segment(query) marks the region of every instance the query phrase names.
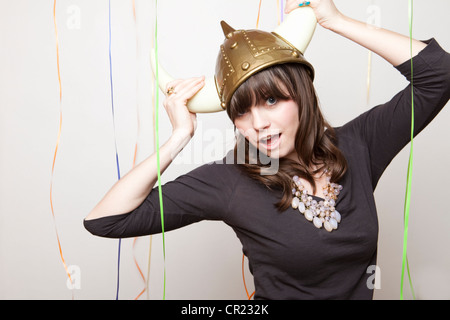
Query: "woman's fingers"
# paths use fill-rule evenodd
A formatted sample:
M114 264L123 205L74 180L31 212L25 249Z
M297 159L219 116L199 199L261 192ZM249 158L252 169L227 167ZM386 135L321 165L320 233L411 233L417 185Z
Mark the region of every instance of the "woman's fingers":
M284 12L287 14L291 12L293 10L299 7L300 4L302 4L305 6L312 4L310 0L309 1L297 0L286 0ZM315 0L312 1L313 3Z
M182 79L171 81L167 86L167 97L163 104L167 112L174 131L187 133L192 136L196 127L196 115L190 112L187 107L187 101L195 95L205 84L204 77L200 77L196 78Z
M299 7L299 4L304 4L301 6L309 6L313 9L317 19L318 23L323 27L327 29L331 29L341 21L342 15L337 8L332 0L311 0L307 1L299 0L286 0L285 13L287 14Z
M291 12L293 10L298 7L298 0L286 0L284 12L287 14Z
M187 102L187 100L191 99L204 85L205 84L204 79L204 77L199 77L201 78L196 78L191 81L179 85L180 88L175 90L176 93L180 99L182 99Z
M204 77L200 77L196 78L193 78L181 80L176 80L168 84L166 93L168 102L173 101L182 101L185 105L188 100L192 98L204 85Z
M170 82L166 85L166 89L165 92L166 96L170 95L171 93L169 89L173 90L173 92L175 88L180 82L184 81L182 79L178 79Z

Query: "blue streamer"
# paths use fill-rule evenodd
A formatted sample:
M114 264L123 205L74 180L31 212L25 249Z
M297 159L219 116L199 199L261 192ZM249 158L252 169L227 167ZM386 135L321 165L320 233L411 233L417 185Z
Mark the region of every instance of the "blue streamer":
M117 172L118 180L120 180L121 176L120 172L119 159L116 136L115 131L115 121L114 100L113 87L112 68L111 45L111 1L109 0L109 56L110 78L111 107L112 106L113 129L114 133L115 153ZM120 271L120 263L121 243L121 239L119 239L118 246L118 254L117 277L117 283L116 296L116 300L118 300L119 296Z

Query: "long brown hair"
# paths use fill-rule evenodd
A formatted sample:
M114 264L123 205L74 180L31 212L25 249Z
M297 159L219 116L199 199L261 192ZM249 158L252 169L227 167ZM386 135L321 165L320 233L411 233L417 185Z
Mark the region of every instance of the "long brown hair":
M316 186L313 176L327 168L331 182L336 182L341 179L347 168L347 162L341 151L338 149L335 131L324 118L320 109L317 96L309 72L300 64L280 64L268 68L252 76L237 89L233 95L227 113L233 123L237 116L247 111L253 106L264 102L271 97L279 100L292 100L296 102L299 108L299 127L296 134L295 146L298 156L298 162L285 158L271 160L279 162L277 169L273 174L261 174L262 170L268 167L267 161L260 161L261 156L255 155L258 151L239 133L234 150L236 159L240 160L241 168L252 178L262 183L269 188L282 190L283 195L280 201L276 206L280 211L287 210L292 200L292 177L296 175L308 181L316 191ZM240 155L242 148L245 148L244 159L240 159Z

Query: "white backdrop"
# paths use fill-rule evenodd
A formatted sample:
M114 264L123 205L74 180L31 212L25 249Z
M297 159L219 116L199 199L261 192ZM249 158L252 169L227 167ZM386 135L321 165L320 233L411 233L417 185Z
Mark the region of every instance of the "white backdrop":
M52 0L0 0L0 299L72 299L115 299L116 289L118 241L91 236L83 227L82 220L117 179L114 136L116 137L122 175L131 169L135 144L138 139L138 163L154 151L152 112L153 83L149 61L149 52L154 38L155 4L153 0L136 0L137 24L133 19L132 0L111 0L113 82L114 86L115 128L114 132L110 93L108 46L108 0L58 0L56 11L59 36L63 118L61 136L53 179L53 199L56 221L65 260L74 270L73 276L78 289L68 290L67 277L60 259L50 205L50 180L59 122L59 98ZM448 199L449 161L450 111L448 106L415 141L412 200L408 248L408 255L417 299L450 299L450 244ZM166 234L166 299L246 299L241 273L241 246L233 231L222 222L203 222ZM235 28L255 28L259 0L160 0L158 6L159 55L161 63L177 78L213 74L216 56L223 37L219 22L222 18ZM305 55L316 68L315 83L326 118L335 126L342 124L375 105L386 101L406 85L406 81L395 69L378 57L373 56L370 101L366 102L368 51L353 43L319 27ZM375 292L375 299L399 299L403 227L402 219L409 148L405 148L392 163L379 183L376 193L380 224L379 256L380 286ZM134 263L134 256L146 276L151 248L149 289L140 299L162 299L164 267L161 236L155 234L149 247L150 237L139 238L133 251L133 239L122 239L119 299L134 299L145 286ZM198 115L199 126L193 139L181 158L163 174L163 183L208 161L219 158L233 145L233 140L224 138L233 126L224 112ZM368 0L336 0L336 4L343 13L360 20L380 23L382 27L408 35L408 1ZM450 2L446 0L415 0L414 5L414 37L420 39L435 37L446 50L450 50L449 22ZM262 2L259 28L270 31L277 25L277 0ZM170 124L161 107L160 124L160 142L164 143L171 131ZM253 293L252 279L246 267L247 287ZM406 298L411 298L405 277Z

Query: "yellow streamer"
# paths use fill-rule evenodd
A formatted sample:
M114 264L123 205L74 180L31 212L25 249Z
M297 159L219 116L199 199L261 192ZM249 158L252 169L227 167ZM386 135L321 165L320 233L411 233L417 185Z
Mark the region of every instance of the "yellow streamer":
M53 203L53 184L54 172L57 154L59 148L62 128L62 89L60 69L59 53L59 49L58 32L56 18L56 0L54 0L53 9L53 16L55 33L56 45L57 71L58 76L59 92L59 124L58 128L57 139L54 153L52 165L50 187L50 203L52 215L57 241L60 257L69 280L72 285L73 285L72 279L64 258L60 239L56 223L55 213ZM72 299L74 298L74 294L72 289Z

